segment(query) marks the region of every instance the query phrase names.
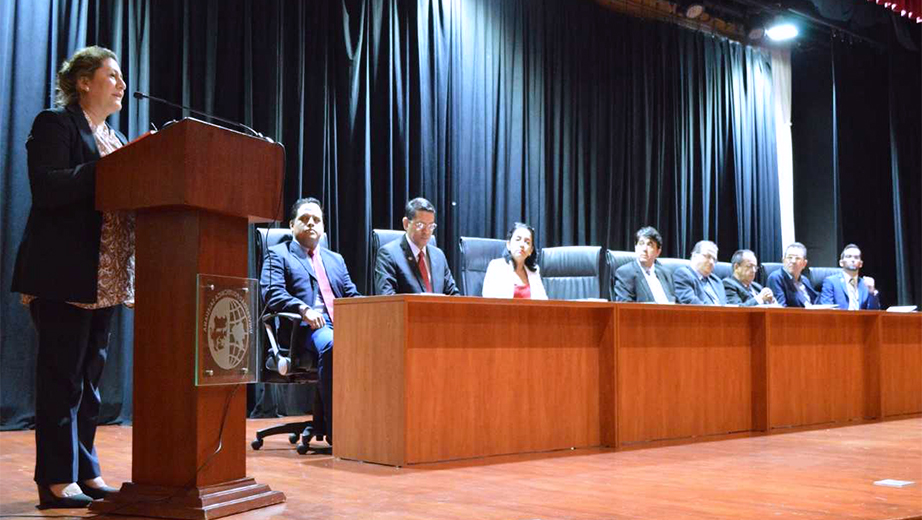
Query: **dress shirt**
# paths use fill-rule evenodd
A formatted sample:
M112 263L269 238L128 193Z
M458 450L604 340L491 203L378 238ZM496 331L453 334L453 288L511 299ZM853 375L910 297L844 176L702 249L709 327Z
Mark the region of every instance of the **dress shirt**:
M407 242L413 254L413 255L418 267L419 256L421 252L425 255L426 263L426 267L428 275L428 279L432 281L432 273L429 258L425 247L421 248L423 249L418 248L405 234L404 238Z
M638 261L638 263L649 287L651 292L653 295L656 303L661 304L671 303L666 295L664 290L655 272L655 264L650 266L649 270L646 268Z

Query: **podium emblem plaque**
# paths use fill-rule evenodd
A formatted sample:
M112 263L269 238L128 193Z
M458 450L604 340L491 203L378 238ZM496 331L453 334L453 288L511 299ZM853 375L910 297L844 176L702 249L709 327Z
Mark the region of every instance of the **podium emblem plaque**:
M195 382L197 386L248 383L257 381L257 340L254 315L256 310L257 282L253 279L199 274L197 278L197 311L196 360Z

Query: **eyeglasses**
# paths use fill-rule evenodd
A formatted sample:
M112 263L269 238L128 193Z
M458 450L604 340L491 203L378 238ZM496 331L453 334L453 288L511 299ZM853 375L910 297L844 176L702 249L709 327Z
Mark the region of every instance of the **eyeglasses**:
M427 228L430 232L434 232L437 228L437 224L435 223L428 224L428 225L423 222L413 222L412 225L417 231L421 231Z

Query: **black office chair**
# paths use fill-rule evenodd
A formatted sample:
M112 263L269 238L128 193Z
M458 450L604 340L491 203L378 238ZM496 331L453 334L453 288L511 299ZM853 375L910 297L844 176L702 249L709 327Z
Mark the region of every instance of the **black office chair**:
M763 262L761 265L761 279L760 281L763 286L767 286L768 277L774 272L782 268L782 263L778 262Z
M607 250L606 255L606 262L608 266L609 278L607 291L609 301L614 301L615 296L614 291L614 285L616 272L618 268L631 262L636 259L636 253L632 251ZM603 292L607 290L603 287Z
M596 299L605 298L610 291L609 286L608 264L600 246L563 246L561 247L547 247L542 249L539 262L542 282L550 299Z
M658 259L660 263L670 274L674 279L674 274L677 269L682 266L689 266L691 262L687 259L679 258L666 258L660 257Z
M732 264L729 262L717 262L714 268L712 273L718 278L722 280L731 276L732 274Z
M471 237L461 237L459 241L460 254L461 286L462 294L468 296L481 296L485 276L488 265L494 259L502 257L506 247L506 241L499 239L495 239Z
M839 267L823 267L819 266L811 267L807 266L804 270L803 274L807 276L813 286L816 290L818 294L822 292L822 289L825 278L839 274L843 270Z
M379 249L390 242L405 236L406 232L404 230L372 229L369 251L366 261L366 287L369 295L376 295L376 290L374 281L376 257ZM427 244L437 246L435 235L431 235Z
M303 455L309 451L309 444L312 438L322 442L325 438L325 429L320 392L316 388L318 380L318 372L316 368L316 356L289 348L299 342L298 335L301 318L299 314L266 312L261 316L264 344L259 361L260 365L260 382L270 384L298 384L313 385L313 401L311 406L312 418L306 421L298 421L261 429L256 432L256 438L250 443L253 450L260 450L266 437L274 435L288 434L290 444L297 444L297 452ZM269 248L279 243L288 243L293 239L289 228L257 228L256 238L259 261L258 271L260 273ZM326 247L326 235L321 238L321 245Z

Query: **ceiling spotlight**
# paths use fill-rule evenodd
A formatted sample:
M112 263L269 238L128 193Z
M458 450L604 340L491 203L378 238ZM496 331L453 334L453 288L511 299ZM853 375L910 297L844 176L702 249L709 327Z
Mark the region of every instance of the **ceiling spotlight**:
M686 9L685 14L687 18L691 19L695 19L701 16L704 12L704 8L703 4L697 3L691 3Z
M754 41L761 40L765 33L765 29L760 25L749 28L747 35L749 40Z
M765 34L771 39L775 41L785 41L796 37L799 33L798 28L790 22L779 18L774 21L765 31Z
M705 9L703 2L687 1L681 1L676 3L676 11L683 13L686 18L691 19L697 19L704 13Z

